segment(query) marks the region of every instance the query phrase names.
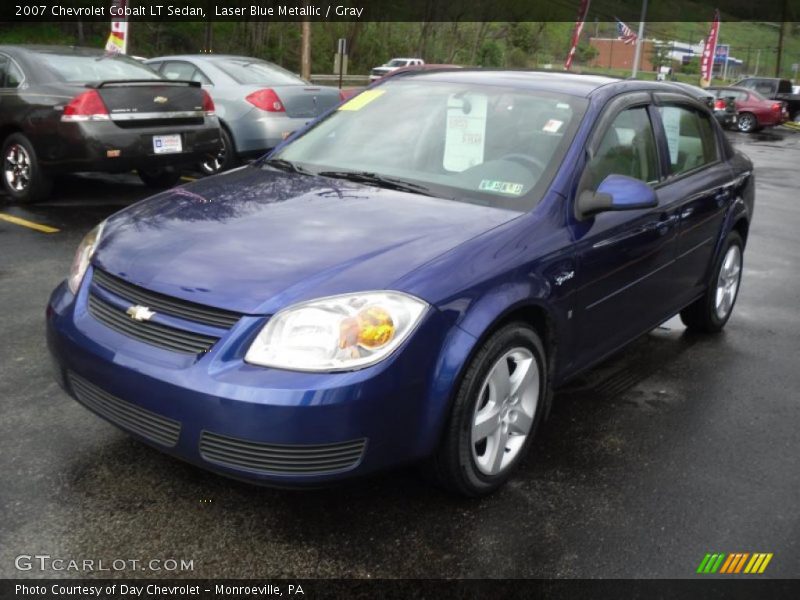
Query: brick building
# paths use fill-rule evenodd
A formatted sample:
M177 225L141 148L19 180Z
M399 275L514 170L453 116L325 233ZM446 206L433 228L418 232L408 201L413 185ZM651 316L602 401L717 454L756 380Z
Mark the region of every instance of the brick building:
M633 65L636 44L626 44L623 40L614 38L590 38L590 45L598 50L598 55L589 63L589 67L596 67L620 69L631 69ZM639 67L640 71L654 71L652 60L654 44L652 40L643 40Z

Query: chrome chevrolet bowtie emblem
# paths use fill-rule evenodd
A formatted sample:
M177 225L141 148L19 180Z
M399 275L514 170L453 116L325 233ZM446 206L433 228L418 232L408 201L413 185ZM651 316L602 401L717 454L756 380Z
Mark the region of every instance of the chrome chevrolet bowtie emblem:
M134 320L139 321L149 321L156 313L152 311L148 308L143 306L135 305L130 307L126 310L126 314Z

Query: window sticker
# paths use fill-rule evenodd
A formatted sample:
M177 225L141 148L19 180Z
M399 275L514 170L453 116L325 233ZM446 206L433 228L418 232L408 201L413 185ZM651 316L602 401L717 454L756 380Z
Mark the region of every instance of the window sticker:
M357 111L362 109L363 107L372 102L385 93L385 90L366 90L342 105L337 109L340 111Z
M487 99L485 95L464 93L451 95L448 99L445 145L443 161L443 166L447 171L460 172L482 163L484 158L485 135L487 116Z
M555 119L549 119L545 124L542 129L545 133L557 133L563 124L563 121Z
M480 182L479 189L482 191L494 192L517 196L521 195L524 187L523 184L517 183L494 180L484 179Z
M678 163L678 159L680 139L680 130L681 110L675 107L666 106L661 109L662 122L667 140L670 157L670 161L673 165Z

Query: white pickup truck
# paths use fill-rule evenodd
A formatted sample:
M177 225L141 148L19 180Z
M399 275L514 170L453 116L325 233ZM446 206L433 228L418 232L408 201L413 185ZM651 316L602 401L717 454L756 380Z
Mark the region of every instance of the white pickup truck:
M372 69L370 73L370 82L374 81L399 68L424 65L425 63L422 59L416 58L394 58L383 65Z

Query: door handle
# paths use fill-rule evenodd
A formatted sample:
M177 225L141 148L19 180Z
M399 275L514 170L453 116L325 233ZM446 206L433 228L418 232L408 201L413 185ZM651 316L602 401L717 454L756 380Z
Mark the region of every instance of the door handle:
M681 213L680 218L683 219L687 219L694 213L695 209L694 207L686 207Z

